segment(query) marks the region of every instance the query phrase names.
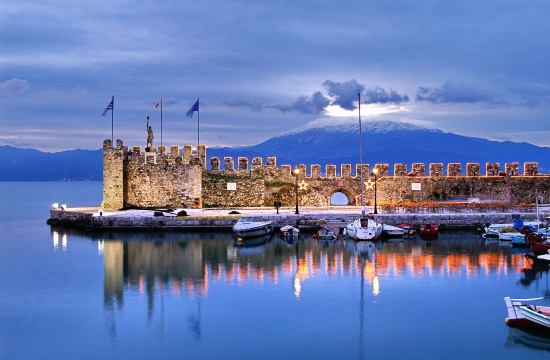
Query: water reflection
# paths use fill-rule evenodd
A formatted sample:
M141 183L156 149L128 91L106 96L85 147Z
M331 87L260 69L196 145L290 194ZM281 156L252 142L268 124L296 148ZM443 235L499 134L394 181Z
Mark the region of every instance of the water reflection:
M311 235L305 234L296 239L283 239L276 236L261 237L246 243L238 243L230 233L166 233L162 234L144 233L84 233L62 229L52 229L53 246L57 251L60 240L63 251L67 251L68 236L84 237L98 242L98 253L104 256L105 285L106 302L117 302L123 287L147 296L152 296L156 282L169 289L174 293L191 292L204 296L208 294L208 279L237 285L248 281L277 283L279 275L298 275L302 281L312 276L346 274L358 277L364 274L370 282L378 275L429 277L473 276L482 273L506 274L512 269L526 268L524 285L528 285L537 277L529 275L548 269L549 265L535 262L527 256L514 256L513 248L475 240L461 233L447 233L428 246L425 241L417 240L371 242L338 240L330 242L312 240Z
M165 302L170 299L185 297L194 304L188 308L187 323L189 330L198 341L202 337L203 301L210 294L213 284L222 284L225 288L267 284L276 285L283 281L279 291L287 292L299 302L311 288L307 286L309 280L323 278L352 278L359 284L359 351L364 348L365 318L365 301L368 296L379 297L385 291L384 282L404 278L476 278L505 276L510 272L525 268L521 285L541 287L548 293L547 278L545 285L542 276L548 273L548 268L543 270L523 254L514 254L513 249L488 242L469 233L447 232L430 244L419 238L371 242L367 241L339 240L328 242L314 240L310 234L300 234L300 238L288 239L271 236L241 244L229 233L88 233L52 228L53 248L70 252L72 241L97 241L99 255L103 257L103 306L107 315L111 336L116 339L118 313L129 299L136 297L145 299L148 322L158 321L158 330L163 332Z
M509 328L508 336L505 343L505 347L526 347L534 349L545 350L550 352L550 335L546 333L538 332L530 330L527 331L515 328Z

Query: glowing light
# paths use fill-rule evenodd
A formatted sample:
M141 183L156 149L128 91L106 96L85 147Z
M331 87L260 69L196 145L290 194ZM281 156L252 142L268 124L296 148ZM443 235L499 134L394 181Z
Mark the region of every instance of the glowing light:
M373 293L374 295L378 295L380 292L380 284L378 276L376 276L373 278L372 285Z
M53 234L53 242L54 250L57 250L59 245L59 233L56 231L54 231Z
M294 294L298 300L300 299L300 295L302 287L301 285L301 281L297 273L296 275L293 282L294 288Z

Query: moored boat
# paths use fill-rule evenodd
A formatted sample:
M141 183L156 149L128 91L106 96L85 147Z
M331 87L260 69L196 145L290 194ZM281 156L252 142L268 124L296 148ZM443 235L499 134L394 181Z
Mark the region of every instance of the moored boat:
M535 254L539 255L542 254L547 254L550 249L550 240L548 240L546 236L541 234L535 233L529 233L525 235L525 240L530 243L531 248Z
M326 226L322 226L317 232L314 237L319 240L333 240L338 239L339 229L340 228L335 228Z
M508 316L506 320L507 325L514 327L527 327L546 331L550 331L550 307L530 304L526 304L525 302L529 302L544 299L544 297L527 299L511 299L509 296L504 298L508 312Z
M397 236L402 236L408 233L408 230L395 226L384 224L382 226L383 230L382 231L382 235L385 235L390 237Z
M429 224L424 224L420 226L420 232L422 236L437 236L439 231L439 226L434 224L431 224L427 223Z
M235 224L232 229L235 236L242 238L249 237L263 236L273 233L273 222L260 216L242 216Z
M355 240L377 240L380 235L382 234L383 226L375 221L373 216L363 216L358 218L351 223L346 226L345 231L347 236Z
M280 228L280 235L284 237L297 237L299 234L299 229L290 225L286 225Z
M416 229L413 225L405 223L403 223L396 226L403 229L404 229L407 231L408 235L412 236L413 235L416 233Z

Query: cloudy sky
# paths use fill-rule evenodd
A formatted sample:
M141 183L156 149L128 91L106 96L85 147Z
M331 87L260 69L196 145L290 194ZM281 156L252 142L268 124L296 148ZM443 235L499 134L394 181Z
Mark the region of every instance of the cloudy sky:
M203 144L211 146L253 145L319 118L331 118L336 122L357 118L357 99L360 91L362 121L397 120L464 135L500 140L524 141L550 147L550 1L546 0L199 0L89 0L20 0L0 2L0 144L54 151L79 148L100 149L103 140L111 137L111 112L100 116L114 95L114 137L123 139L126 146L145 145L147 115L155 133L155 145L160 145L161 121L160 108L154 108L162 97L162 145ZM197 135L197 112L190 119L185 113L200 97L200 140Z

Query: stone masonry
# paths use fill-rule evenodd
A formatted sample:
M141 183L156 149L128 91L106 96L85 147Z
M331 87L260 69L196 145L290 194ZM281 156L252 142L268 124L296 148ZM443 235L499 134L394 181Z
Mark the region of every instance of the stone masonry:
M276 157L268 157L265 165L260 157L253 158L251 164L248 158L239 157L236 164L232 157L223 158L223 170L219 158L210 158L210 169L207 169L206 147L200 144L194 152L191 146L171 146L168 154L166 147L146 148L144 153L139 145L130 150L118 139L113 149L110 139L103 142L104 175L103 208L107 209L176 207L181 208L272 206L276 201L285 206L295 205L297 193L299 204L303 206L329 206L334 193L341 192L348 198L348 205L359 205L361 200L361 166L348 164L326 166L323 173L320 164L300 164L293 168L285 164L277 166ZM375 189L378 205L398 205L405 202L446 201L496 201L518 203L534 203L536 189L541 200L548 203L550 195L550 176L538 174L537 162L523 163L524 174L519 173L520 163L506 163L502 169L499 163L485 163L485 174L480 173L481 165L477 163L466 163L466 175L462 176L462 165L458 163L443 164L439 163L428 164L414 163L409 171L406 164L393 164L394 175L389 175L389 164L373 164L372 169L379 169L375 179L369 164L363 164L364 198L365 205L373 205Z

